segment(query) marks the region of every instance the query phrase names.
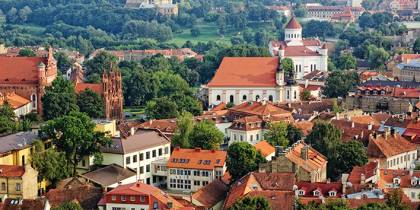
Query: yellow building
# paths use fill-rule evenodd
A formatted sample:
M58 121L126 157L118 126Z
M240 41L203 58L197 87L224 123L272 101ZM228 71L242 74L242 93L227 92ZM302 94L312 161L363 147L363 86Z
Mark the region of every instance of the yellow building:
M100 119L102 120L93 120L96 125L95 130L95 131L102 132L106 133L111 137L119 136L119 132L117 130L116 120L104 120Z
M0 165L0 200L3 202L6 198L21 199L35 199L38 195L38 189L37 184L38 172L29 165L31 164L26 164L25 166L7 165Z
M39 138L37 132L21 132L1 137L0 138L0 165L5 165L22 166L22 167L30 163L30 159L32 151L32 143ZM47 184L45 180L40 182L36 184L37 179L35 179L35 188L37 185L40 192L45 192Z

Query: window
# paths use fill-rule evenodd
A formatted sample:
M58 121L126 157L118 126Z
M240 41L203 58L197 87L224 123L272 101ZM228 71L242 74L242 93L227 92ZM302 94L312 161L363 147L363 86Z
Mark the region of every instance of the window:
M150 178L147 178L146 180L146 184L150 184Z
M233 136L234 141L235 140L237 140L237 137L235 133Z
M6 190L6 186L5 182L2 182L1 185L1 189L2 191Z
M164 153L167 154L169 153L169 147L165 147L165 149Z
M126 164L130 164L131 157L130 159L129 155L127 158L126 156Z
M112 201L115 201L116 199L116 195L112 195L111 198Z
M121 195L120 199L121 197L121 201L126 201L126 196L125 195Z
M15 187L16 191L20 191L21 189L21 184L19 183L17 183Z
M269 101L272 102L273 102L273 96L271 95L269 95Z
M140 161L143 161L143 153L140 153L139 158Z
M305 191L303 190L299 190L298 193L300 196L304 195L305 193Z
M245 95L243 95L242 100L245 101L247 100L247 96Z
M220 101L221 100L221 96L219 95L217 95L216 98L217 101Z
M157 179L156 178L158 177L154 176L152 178L152 182L155 183L157 182Z
M209 176L209 172L207 171L202 171L202 176L207 177Z
M330 197L332 197L336 196L336 192L334 191L330 191L329 194Z
M146 166L146 172L150 172L150 164L149 164L147 165Z
M144 167L142 165L140 168L140 174L143 174L144 172Z
M137 155L134 155L133 158L133 163L137 163Z
M145 196L140 196L140 200L141 202L145 202Z
M243 141L243 137L244 136L240 135L240 141Z
M415 193L416 192L411 192L411 197L412 199L416 198Z
M258 142L259 138L259 134L256 134L256 139Z
M313 195L315 196L319 196L320 192L318 190L314 190L316 191L313 191Z
M250 140L252 143L253 139L253 135L250 136Z
M194 181L194 186L200 186L200 181Z
M294 99L297 99L297 93L298 92L294 91Z
M256 101L260 99L260 96L258 95L256 95Z
M37 98L36 94L32 94L31 98L32 104L32 106L34 109L37 108Z
M162 148L159 148L158 152L158 156L162 156Z
M136 201L135 196L130 196L130 201L135 201L135 199Z
M152 152L152 156L153 158L156 157L156 150L153 150Z
M158 202L154 202L153 205L153 209L158 209Z
M146 152L146 159L150 159L150 152Z
M206 186L208 183L208 181L203 181L202 184L204 186Z
M194 170L193 173L194 176L200 176L200 171L196 170Z
M286 99L290 99L290 91L288 89L286 92Z
M82 161L82 166L85 167L86 165L86 160L84 158Z
M234 96L232 95L230 95L229 103L230 101L230 103L234 103Z
M191 175L191 171L189 170L185 170L185 175L189 175L187 176Z

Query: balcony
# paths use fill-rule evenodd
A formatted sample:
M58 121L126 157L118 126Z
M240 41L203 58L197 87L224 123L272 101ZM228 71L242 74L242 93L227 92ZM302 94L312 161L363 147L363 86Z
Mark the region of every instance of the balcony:
M151 163L151 171L153 176L162 176L166 177L168 175L167 166L168 159L158 159L160 160L156 160Z

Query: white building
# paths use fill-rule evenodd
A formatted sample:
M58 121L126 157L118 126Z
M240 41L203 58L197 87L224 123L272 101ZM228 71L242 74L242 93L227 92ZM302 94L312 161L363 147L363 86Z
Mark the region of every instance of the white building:
M300 80L307 74L315 70L327 71L328 67L328 50L325 44L321 45L321 42L317 39L304 39L302 35L302 27L295 17L292 17L288 24L286 25L285 30L285 41L271 41L269 44L269 49L270 53L274 56L279 56L280 60L284 58L288 58L292 59L294 64L296 75L296 79Z
M373 134L370 138L367 151L368 158L372 161L375 160L379 161L379 169L410 169L414 168L414 163L417 159L417 149L416 145L410 142L398 134L394 130L391 134L389 131L385 131L385 134L381 135L377 134Z
M34 108L33 109L33 104L30 100L20 96L14 93L6 93L4 94L0 92L0 106L4 105L7 102L11 109L12 108L14 112L16 117L19 117L24 116L32 112Z
M220 179L224 174L226 170L226 158L227 154L226 151L212 150L203 150L199 148L191 149L182 149L177 146L172 153L170 158L167 163L168 181L167 185L169 190L181 192L181 193L194 192L210 183L216 179Z
M166 176L152 176L152 162L160 160L168 159L170 155L170 140L163 134L159 131L153 130L138 130L130 136L126 138L112 138L112 146L103 148L101 150L103 157L103 165L117 164L121 166L135 170L137 174L138 180L142 180L145 184L152 184L156 186L166 183Z

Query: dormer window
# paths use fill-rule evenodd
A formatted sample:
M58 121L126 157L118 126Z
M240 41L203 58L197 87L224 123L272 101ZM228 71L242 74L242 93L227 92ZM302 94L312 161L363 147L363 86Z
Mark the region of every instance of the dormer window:
M381 92L381 95L385 95L385 91L383 89Z
M377 95L379 93L376 91L377 90L373 91L373 95Z
M305 191L303 190L298 190L298 194L299 196L303 196L305 193Z
M413 186L417 186L418 184L418 178L416 177L412 177L411 180L411 185Z
M400 180L401 182L400 178L396 177L397 178L393 178L393 183L396 184L400 184Z
M329 191L329 196L331 197L335 197L337 194L337 192L335 191Z
M317 190L313 191L313 193L314 196L319 196L320 194L321 193Z

